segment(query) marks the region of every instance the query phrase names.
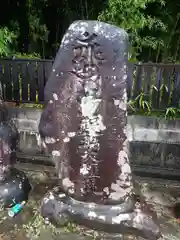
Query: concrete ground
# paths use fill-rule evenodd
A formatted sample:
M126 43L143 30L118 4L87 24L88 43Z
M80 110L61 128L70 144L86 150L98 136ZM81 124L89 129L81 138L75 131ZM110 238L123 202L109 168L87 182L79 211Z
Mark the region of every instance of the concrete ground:
M28 173L29 177L31 180L33 188L28 202L19 215L12 219L9 218L6 211L0 211L0 240L9 240L13 239L20 240L69 240L73 239L75 240L104 239L121 239L125 240L129 239L133 240L138 239L132 236L118 236L114 237L78 226L70 222L67 227L59 228L49 225L45 225L43 220L38 213L40 201L46 191L54 186L56 180L47 181L47 179L43 172L37 172L35 173ZM136 184L141 186L142 193L148 202L157 213L160 221L164 240L180 240L180 223L174 218L173 213L170 207L177 202L180 202L180 182L170 181L160 179L136 178Z

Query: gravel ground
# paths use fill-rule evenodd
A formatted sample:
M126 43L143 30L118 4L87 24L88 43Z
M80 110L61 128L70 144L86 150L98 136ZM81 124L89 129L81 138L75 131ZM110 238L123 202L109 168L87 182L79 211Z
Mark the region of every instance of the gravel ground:
M71 223L65 228L56 228L50 225L45 225L43 220L38 213L40 201L46 191L54 186L56 180L46 181L42 173L36 172L34 175L29 173L33 188L28 202L19 215L12 219L9 218L6 211L0 211L0 240L9 240L13 239L24 240L69 240L74 239L74 240L103 239L121 239L125 240L129 239L133 240L138 239L132 236L112 236L86 229ZM157 213L160 222L164 240L180 240L180 223L175 219L171 208L175 203L180 202L180 183L174 181L170 181L159 179L142 178L138 177L135 185L140 185L142 193L147 201ZM43 179L38 179L40 175Z

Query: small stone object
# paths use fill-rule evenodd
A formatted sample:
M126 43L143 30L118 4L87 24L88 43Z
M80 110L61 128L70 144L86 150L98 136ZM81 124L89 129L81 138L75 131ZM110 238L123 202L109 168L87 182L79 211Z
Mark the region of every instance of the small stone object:
M0 202L4 207L8 207L15 204L23 201L27 201L28 195L31 188L30 184L24 173L14 168L13 165L16 159L16 148L18 141L19 135L17 130L12 120L9 118L8 111L4 102L0 99Z
M128 38L125 31L109 24L95 21L77 21L71 25L64 36L53 66L52 72L45 88L45 108L42 114L39 126L40 134L44 141L45 145L52 156L59 179L59 192L52 191L46 195L42 202L42 216L58 222L61 218L70 217L80 223L100 230L104 229L108 231L141 235L153 240L160 237L159 227L154 221L151 213L144 204L137 204L133 193L134 189L130 164L128 156L127 125L127 95L126 91L127 79L127 54Z

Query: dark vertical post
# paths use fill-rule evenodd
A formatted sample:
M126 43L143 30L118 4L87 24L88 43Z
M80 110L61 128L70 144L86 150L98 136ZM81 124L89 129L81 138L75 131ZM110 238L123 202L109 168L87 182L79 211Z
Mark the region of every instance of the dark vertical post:
M55 60L51 74L45 89L45 94L46 106L41 118L39 127L41 136L44 140L44 144L52 155L52 160L54 161L59 179L60 189L56 188L45 196L42 205L42 213L44 217L50 220L54 218L58 221L64 221L69 216L86 225L99 229L105 229L111 231L125 233L138 233L151 239L157 239L159 236L159 229L150 217L143 212L141 203L138 208L133 194L134 190L132 179L131 167L128 156L127 125L127 54L128 38L125 31L114 26L100 22L92 21L77 21L70 26L63 39Z
M13 165L16 159L15 153L16 151L16 147L18 140L18 132L14 124L10 118L8 114L8 110L5 104L1 98L0 101L0 200L1 204L5 207L9 207L25 200L26 202L31 187L28 180L23 172L19 171L13 167Z

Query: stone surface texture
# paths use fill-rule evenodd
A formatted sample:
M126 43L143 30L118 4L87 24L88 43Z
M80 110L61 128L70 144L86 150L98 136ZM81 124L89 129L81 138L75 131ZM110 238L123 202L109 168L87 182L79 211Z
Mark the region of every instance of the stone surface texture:
M118 201L125 198L132 191L131 172L129 165L127 153L127 128L126 107L127 97L126 92L127 64L127 36L124 31L110 25L97 22L86 22L80 21L71 25L64 37L59 51L55 60L52 73L45 89L45 100L47 104L40 121L40 133L44 139L46 145L58 163L57 169L60 179L62 179L62 187L75 197L78 201L85 198L89 201ZM116 182L122 177L121 183Z
M7 108L5 103L1 100L0 101L0 180L3 180L13 163L14 159L15 158L13 153L15 153L16 148L18 140L18 132L13 122L9 117Z
M39 128L40 134L44 140L44 145L52 155L52 159L55 165L59 179L59 186L48 192L42 202L42 214L47 222L54 221L59 224L65 224L71 218L90 227L113 232L129 233L146 237L148 239L158 239L160 235L159 227L155 221L156 217L141 198L137 200L135 195L129 158L129 151L127 135L127 94L126 90L127 80L127 56L128 38L125 31L114 26L96 21L77 21L70 26L63 39L54 63L51 75L45 89L45 97L46 105L41 117Z
M22 171L21 172L14 168L14 165L16 161L16 149L18 141L19 135L14 123L8 113L7 105L2 101L4 100L0 100L0 203L1 207L7 207L15 204L24 200L27 200L29 192L31 188L28 180Z
M134 116L128 116L127 133L129 144L130 159L133 171L135 168L141 174L145 172L150 174L153 173L161 173L162 176L180 176L180 171L178 170L180 167L180 130L180 125L178 120L166 120L162 118L157 118L145 116ZM8 108L9 115L19 132L19 142L18 142L16 155L21 159L25 159L29 162L33 162L37 161L43 163L48 162L48 164L52 164L49 153L41 144L42 142L38 132L38 126L42 112L42 109L26 108Z
M53 225L46 225L39 213L39 208L41 200L44 194L54 186L56 182L46 178L45 182L40 177L43 173L43 171L32 172L28 170L27 173L33 187L28 203L24 207L20 214L13 218L9 218L7 215L7 211L0 211L0 240L69 240L73 239L82 240L110 240L114 239L119 240L144 240L144 238L136 237L130 235L122 236L120 233L115 236L101 232L93 231L89 229L69 223L66 227L60 228L58 226L54 227ZM169 206L173 206L175 203L180 201L180 186L179 182L163 180L165 179L139 178L135 177L135 184L139 186L142 190L142 195L151 206L158 214L162 236L161 240L180 240L180 223L174 217L173 212L169 210Z

